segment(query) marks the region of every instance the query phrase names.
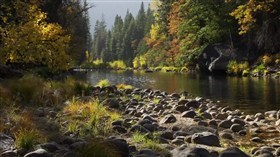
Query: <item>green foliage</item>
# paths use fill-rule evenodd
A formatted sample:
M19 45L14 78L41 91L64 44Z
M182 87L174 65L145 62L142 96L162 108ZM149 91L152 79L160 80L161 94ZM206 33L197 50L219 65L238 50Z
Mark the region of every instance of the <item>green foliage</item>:
M119 60L115 60L117 61L113 61L108 63L110 68L114 69L115 70L125 70L127 67L125 63L123 62L125 61Z
M227 73L233 75L243 75L243 76L248 74L249 70L249 66L248 62L246 62L238 63L237 61L233 60L234 61L230 61L227 68Z
M253 73L265 73L266 72L266 68L264 64L261 64L259 65L253 69Z
M95 85L102 88L103 87L105 87L110 86L111 82L110 84L109 80L106 79L102 80L101 80Z
M262 58L262 63L266 66L271 65L273 63L273 59L272 56L268 55L264 55Z

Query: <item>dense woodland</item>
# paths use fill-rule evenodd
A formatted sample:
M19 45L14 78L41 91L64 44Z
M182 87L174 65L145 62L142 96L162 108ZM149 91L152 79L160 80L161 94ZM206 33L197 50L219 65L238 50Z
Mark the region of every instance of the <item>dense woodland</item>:
M12 1L8 0L1 0L0 7L0 49L1 63L13 65L19 68L39 66L47 66L54 71L67 69L71 66L79 64L84 60L84 52L90 48L91 38L89 24L88 10L90 7L85 1L67 0L16 0Z
M247 57L242 60L251 63L257 60L260 56L265 55L271 63L274 59L278 64L279 60L279 55L275 56L280 50L280 44L279 40L280 35L280 31L279 27L280 23L280 15L279 11L280 5L279 1L275 0L264 0L260 1L250 0L235 1L231 0L212 0L214 1L204 0L195 1L187 0L166 0L164 1L154 1L146 11L143 8L143 3L141 6L138 14L134 19L128 11L126 18L122 20L120 16L116 16L114 27L110 30L106 30L104 21L100 21L96 22L93 46L93 56L98 59L103 59L103 61L122 60L129 66L133 64L135 68L163 66L192 67L197 64L200 56L204 49L211 44L220 43L230 46L231 49L237 49Z
M106 28L106 23L103 18L95 23L93 35L89 33L90 27L88 13L89 6L86 1L68 0L57 0L37 1L31 0L19 1L1 0L0 9L0 46L1 63L11 65L20 68L32 66L46 66L54 71L67 69L79 65L92 66L107 63L113 66L119 63L125 67L143 68L163 66L186 67L196 67L201 57L202 52L210 45L219 43L229 45L230 49L240 51L243 55L241 61L251 64L263 56L266 64L279 64L280 39L280 15L279 11L280 5L279 0L264 0L260 1L250 0L235 1L231 0L201 0L197 1L185 0L170 0L166 1L154 0L147 9L141 4L138 14L134 17L128 10L125 17L116 16L113 28Z

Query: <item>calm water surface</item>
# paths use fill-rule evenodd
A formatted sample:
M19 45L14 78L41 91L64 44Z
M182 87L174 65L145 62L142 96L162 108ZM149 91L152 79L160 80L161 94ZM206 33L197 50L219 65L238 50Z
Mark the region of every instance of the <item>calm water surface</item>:
M192 74L163 73L159 72L154 73L134 72L131 71L127 72L107 72L94 71L86 73L86 78L90 84L95 85L100 79L108 79L111 83L116 84L123 83L132 85L141 88L150 88L165 91L169 93L187 91L192 95L207 98L214 100L220 100L222 105L228 105L235 109L239 109L248 113L254 113L268 111L266 110L280 109L280 79L264 78L249 78L245 77L241 78L237 77L215 76Z

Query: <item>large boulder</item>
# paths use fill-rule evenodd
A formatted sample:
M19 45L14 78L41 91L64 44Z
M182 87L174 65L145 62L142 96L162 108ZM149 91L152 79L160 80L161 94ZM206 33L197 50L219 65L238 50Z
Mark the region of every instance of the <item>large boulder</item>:
M172 156L177 157L212 157L212 155L208 152L209 151L203 148L189 148L181 149L183 148L178 148L173 150L172 151Z
M230 60L236 60L240 61L245 59L243 58L246 57L246 53L243 53L243 55L241 50L234 49L233 50L231 46L232 45L216 43L218 44L213 44L206 47L199 58L199 68L203 71L211 72L216 73L220 73L220 72L224 73L227 71L227 67Z
M193 134L191 139L192 143L198 144L201 144L211 146L215 146L219 147L220 146L220 142L218 136L210 132L204 132L200 133L195 133L194 136Z
M246 153L242 152L239 148L235 147L230 147L232 148L229 148L225 150L220 153L219 157L249 157Z

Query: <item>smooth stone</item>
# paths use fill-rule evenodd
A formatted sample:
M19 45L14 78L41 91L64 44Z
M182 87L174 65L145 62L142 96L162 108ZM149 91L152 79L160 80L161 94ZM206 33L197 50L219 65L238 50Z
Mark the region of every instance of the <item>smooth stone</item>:
M112 146L112 147L120 156L121 157L125 157L129 156L129 146L126 140L124 139L114 137L110 139L107 139L105 142L107 146Z
M234 132L238 132L244 129L244 127L242 125L238 124L234 124L229 128Z
M175 116L171 114L170 115L166 115L163 119L161 119L160 123L166 124L167 123L175 123L177 120Z
M231 121L236 124L238 124L242 126L244 126L246 124L244 120L237 118L233 118Z
M115 127L114 125L112 129L117 132L121 134L127 133L127 131L124 127L116 125Z
M264 141L260 138L258 137L254 137L249 140L253 142L260 143Z
M140 151L136 153L135 157L158 157L158 153L157 153L150 149L144 149L140 150Z
M50 157L49 153L45 150L43 149L39 149L37 150L36 150L32 152L28 153L25 155L23 156L26 157Z
M154 124L145 124L142 126L151 132L154 132L158 130L158 126Z
M44 149L49 152L54 152L58 150L59 150L59 145L55 142L51 142L49 143L42 144L39 146L43 149Z
M187 103L186 102L186 107L191 108L191 107L196 109L199 108L200 104L198 101L191 101Z
M230 147L232 148L228 148L220 153L219 157L251 157L249 156L238 148L236 147Z
M226 113L220 113L216 115L216 119L223 120L227 119L228 116L230 116Z
M184 146L182 146L182 147L174 149L171 153L172 153L172 156L177 157L212 157L212 155L208 152L209 151L203 148L187 148Z
M226 132L222 132L221 134L220 132L220 137L224 139L228 139L231 140L233 139L233 135L230 133Z
M230 128L233 123L229 120L225 120L221 121L218 125L218 127L226 128L226 129Z
M192 143L198 144L202 144L210 146L215 146L219 147L220 146L220 142L218 136L210 132L203 132L199 133L195 133L193 136L192 134Z
M176 106L175 109L175 111L177 111L181 113L182 113L188 110L189 108L183 105L179 105L181 106Z
M204 112L200 115L203 117L207 119L212 119L213 118L211 114L206 112Z
M1 157L17 157L18 156L16 152L12 150L7 150L9 151L6 151L0 154Z
M180 139L175 139L171 141L172 144L177 145L181 145L185 143L184 140Z
M140 125L134 125L130 128L129 132L136 132L137 131L143 133L147 133L150 131L148 130L144 127Z
M274 155L276 156L280 156L280 147L278 147L275 152Z
M189 101L185 99L181 99L183 100L178 101L178 105L187 105L185 104L189 102Z
M195 111L189 110L191 111L187 111L183 112L181 116L185 118L194 118L196 115Z
M160 133L159 132L159 137L165 138L166 139L173 140L174 139L174 135L172 131L165 131Z

